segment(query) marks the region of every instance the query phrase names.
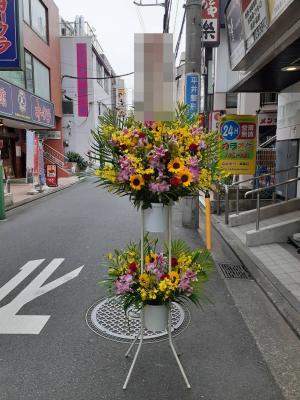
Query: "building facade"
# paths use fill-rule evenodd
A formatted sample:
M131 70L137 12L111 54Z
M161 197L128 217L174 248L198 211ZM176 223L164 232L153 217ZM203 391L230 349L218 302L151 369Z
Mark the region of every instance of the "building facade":
M0 71L0 116L1 120L0 133L0 138L3 142L2 155L4 169L6 176L18 178L26 177L26 130L31 130L37 132L55 152L63 152L63 139L61 135L57 135L55 140L47 140L47 131L61 132L61 119L62 118L60 68L59 13L58 8L52 0L24 0L20 2L22 20L20 24L20 32L23 42L21 53L24 58L24 69L20 71Z
M65 143L65 151L70 151L79 153L83 157L87 158L91 142L91 131L97 127L99 118L104 113L106 109L115 109L116 105L116 80L109 77L115 74L98 41L93 29L89 25L82 16L76 18L74 22L68 22L61 20L60 27L61 59L61 75L63 99L62 103L63 107L63 119L62 128L64 133Z

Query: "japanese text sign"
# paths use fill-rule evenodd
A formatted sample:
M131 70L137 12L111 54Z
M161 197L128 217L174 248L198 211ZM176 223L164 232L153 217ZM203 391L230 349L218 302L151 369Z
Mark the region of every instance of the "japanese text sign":
M231 67L233 70L238 68L238 65L245 55L246 54L245 45L245 41L244 30L242 22L242 12L240 0L231 0L227 5L225 9L225 18L227 31L230 60Z
M250 115L224 115L221 119L220 132L222 137L221 166L223 169L232 174L245 175L251 175L255 173L256 153L256 116Z
M18 0L0 0L0 70L18 70L22 69L22 58L20 55L20 34L19 29L20 25L19 18Z
M185 102L189 107L190 114L195 114L199 113L200 109L200 74L196 73L188 73L187 75L186 73L185 96Z
M55 164L47 164L46 167L46 182L47 186L51 187L55 187L58 186L57 166L56 164Z
M260 38L267 30L269 25L267 6L265 0L241 0L243 21L244 27L245 36L246 44L246 51L247 53L250 49Z
M220 35L220 0L202 0L202 40L205 46L215 47L219 45Z

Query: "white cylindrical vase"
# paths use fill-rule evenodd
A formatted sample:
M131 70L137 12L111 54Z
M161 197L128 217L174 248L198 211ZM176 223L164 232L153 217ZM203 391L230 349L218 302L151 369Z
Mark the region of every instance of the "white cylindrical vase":
M167 329L168 319L168 306L164 304L165 305L148 305L148 304L144 306L144 321L146 329L153 332L158 331L163 331Z
M151 203L151 208L148 208L144 210L144 227L145 231L152 232L160 233L166 231L168 227L168 208L170 207L161 203Z

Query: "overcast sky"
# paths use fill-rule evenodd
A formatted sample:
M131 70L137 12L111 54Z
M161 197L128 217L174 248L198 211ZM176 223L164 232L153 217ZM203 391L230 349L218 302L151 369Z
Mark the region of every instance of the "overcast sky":
M76 15L83 15L85 19L91 26L95 28L98 39L105 53L116 73L121 74L130 72L134 70L134 33L147 33L162 32L164 7L138 7L134 5L133 0L54 0L58 7L62 18L68 21L74 21ZM173 0L170 27L170 33L174 33L174 49L178 38L183 15L183 5L186 0ZM126 86L129 90L133 89L133 78L131 77L126 79ZM154 2L153 0L143 0L143 3L149 3ZM184 49L184 36L181 45L181 49Z

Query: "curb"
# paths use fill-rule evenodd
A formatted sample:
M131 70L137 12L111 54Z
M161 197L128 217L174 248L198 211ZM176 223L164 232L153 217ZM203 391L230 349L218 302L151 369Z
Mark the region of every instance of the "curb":
M268 269L264 265L256 256L237 239L229 229L224 226L217 220L216 216L212 215L212 224L215 231L228 246L244 266L248 269L256 283L271 302L296 335L300 340L300 303ZM201 211L204 212L204 211L201 207Z
M56 189L35 195L34 194L32 198L28 198L21 201L17 202L10 206L5 209L6 213L14 209L27 204L35 201L42 198L58 192L63 190L80 183L84 181L87 178L85 177L81 178L78 179L80 180L68 184L57 187Z

